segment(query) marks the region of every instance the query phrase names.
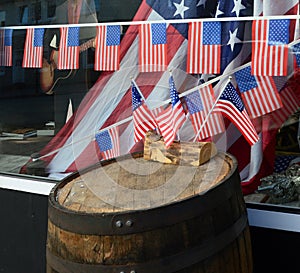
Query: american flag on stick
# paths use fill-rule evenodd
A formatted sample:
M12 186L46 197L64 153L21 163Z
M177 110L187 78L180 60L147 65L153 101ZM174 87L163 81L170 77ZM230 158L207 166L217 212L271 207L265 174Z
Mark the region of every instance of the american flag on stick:
M229 82L226 86L224 90L222 91L221 95L217 101L214 111L219 111L231 121L239 130L246 139L250 145L255 144L259 138L257 133L247 113L243 103L236 90L233 85Z
M137 142L144 138L144 137L149 130L154 130L157 126L154 116L145 103L142 99L140 92L137 86L133 80L132 82L132 107L133 111L134 133L134 138L135 142Z
M175 138L178 131L186 120L185 112L182 105L177 92L174 81L173 76L170 76L169 81L170 94L171 100L171 104L167 108L160 112L157 118L157 123L160 131L164 139L166 147L169 147Z
M60 31L61 31L60 45L59 48L58 60L57 69L78 69L79 67L79 55L80 51L79 40L79 27L61 27Z
M112 158L114 158L120 155L120 149L118 127L112 127L112 128L102 131L96 134L95 138L99 147L102 157L105 160Z
M31 29L27 29L27 33L25 42L23 60L22 67L27 68L41 68L42 66L43 50L43 46L44 28L29 28Z

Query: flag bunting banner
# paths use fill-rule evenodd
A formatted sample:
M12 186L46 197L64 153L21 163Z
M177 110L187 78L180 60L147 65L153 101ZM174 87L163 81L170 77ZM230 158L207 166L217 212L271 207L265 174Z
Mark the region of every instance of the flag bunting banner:
M45 28L31 28L27 30L26 38L25 42L23 60L22 67L27 68L40 68L42 67L43 57L43 40Z
M79 27L63 27L60 29L61 33L60 44L59 48L58 59L57 69L61 70L68 69L78 69L79 67L79 55L80 51L79 40Z
M121 25L104 25L102 26L97 26L97 34L95 44L95 70L108 71L113 71L118 70L120 66L119 61L120 63L120 45Z
M221 44L221 22L193 22L189 24L188 41L187 64L187 73L196 74L220 74Z
M224 123L220 114L216 113L210 112L215 102L214 91L211 84L204 87L200 87L199 90L185 96L185 100L187 105L193 127L196 134L199 140L203 140L210 137L221 133L225 131Z
M1 29L0 32L0 66L12 66L12 38L13 30L11 29Z
M265 19L267 20L254 20L252 30L252 74L260 76L283 76L287 75L288 61L288 52L289 34L289 30L290 20L286 19L281 19L271 20Z
M140 25L139 38L139 64L141 72L154 72L166 70L167 62L167 42L166 23L153 23L151 24L144 24Z
M281 100L275 84L273 78L269 76L255 76L251 75L251 68L252 67L248 66L240 70L235 73L235 76L240 93L241 91L241 96L246 108L248 113L251 118L255 118L276 110L282 107Z

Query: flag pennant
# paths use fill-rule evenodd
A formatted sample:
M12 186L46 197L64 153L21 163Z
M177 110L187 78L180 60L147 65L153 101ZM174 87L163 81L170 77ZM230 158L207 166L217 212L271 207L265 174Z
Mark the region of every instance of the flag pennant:
M166 23L154 23L150 24L144 24L140 25L139 32L139 64L141 72L150 72L165 71L167 64L167 44L166 27Z
M233 85L229 82L226 86L216 104L214 111L219 111L233 123L239 130L248 142L251 145L255 144L259 138L257 133L247 113L243 103L236 90Z
M273 78L269 76L255 76L251 75L251 68L252 67L248 66L238 71L235 74L236 79L239 89L242 98L248 113L251 118L255 118L261 116L278 109L282 106L281 100L275 84Z
M294 55L296 64L296 68L297 66L299 69L300 65L300 40L299 42L293 45L292 47L292 51Z
M57 69L63 70L64 69L78 69L79 67L79 55L80 51L79 42L79 27L61 27L60 29L61 33L60 44L58 56L58 60Z
M287 75L288 67L288 52L289 34L289 30L290 20L286 19L278 20L269 20L254 20L252 28L252 69L251 73L254 75L263 76L283 76Z
M184 123L186 119L185 113L177 92L175 85L174 80L172 76L170 76L169 83L171 103L167 108L160 112L156 119L160 132L164 138L165 146L169 147L176 137L178 131Z
M187 63L187 73L198 74L220 74L221 46L221 22L189 22L188 42Z
M12 36L13 30L11 29L1 29L0 32L0 66L12 66Z
M95 70L108 71L114 71L119 69L120 65L120 41L121 29L120 25L112 25L110 26L106 25L101 26L97 26L97 34L95 44Z
M22 67L25 68L41 68L42 66L43 50L43 43L44 31L46 31L42 28L31 28L27 30L26 38L25 42L23 60Z
M139 91L138 88L134 82L132 82L132 108L133 112L134 132L134 138L135 142L137 142L144 138L144 137L149 130L154 130L157 126L154 116L145 103L142 99Z
M119 139L118 128L114 127L107 130L102 131L96 134L95 138L99 147L101 154L102 158L105 160L112 158L114 158L120 155L120 148Z
M212 87L213 86L209 85L204 87L200 87L199 91L196 91L186 96L185 100L187 104L191 119L192 124L195 132L199 140L202 140L220 133L224 132L225 129L222 117L219 113L210 112L213 106L215 101L214 92ZM204 121L206 123L203 125Z
M300 106L299 100L295 94L294 93L293 87L289 86L287 86L281 91L279 93L282 103L283 107L269 114L269 116L272 120L272 123L275 128L280 128L282 124L286 121L289 116L296 112L296 111Z

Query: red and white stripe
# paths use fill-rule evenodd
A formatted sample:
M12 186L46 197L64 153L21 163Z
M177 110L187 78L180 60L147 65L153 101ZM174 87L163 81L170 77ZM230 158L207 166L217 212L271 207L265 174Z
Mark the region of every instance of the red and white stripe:
M5 46L5 29L1 29L0 32L0 65L3 66L12 66L12 46Z
M143 103L133 112L134 132L134 138L135 142L138 142L145 137L146 133L150 130L154 130L157 126L157 125L153 116L151 112L148 108L145 103Z
M41 46L34 46L34 41L35 37L34 36L35 31L34 28L29 28L28 30L27 28L27 33L25 42L23 60L22 67L27 68L40 68L42 67L43 47Z
M216 105L214 111L219 111L225 115L227 117L239 128L241 133L242 133L249 143L251 145L255 144L258 140L259 138L255 129L252 123L249 118L247 113L245 109L241 112L237 111L239 110L229 102L226 100L219 100Z
M288 61L288 45L268 45L269 27L269 20L265 19L265 20L253 20L252 33L252 74L262 76L283 76L287 75Z
M251 118L255 118L266 114L276 110L282 107L282 103L278 92L274 82L272 78L267 76L262 77L258 76L255 76L258 87L252 89L248 91L240 93L243 100L248 113Z
M79 67L79 59L80 47L78 46L68 46L67 42L68 40L68 34L69 28L67 27L61 27L60 29L61 33L60 44L58 55L58 60L57 69L63 70L64 69L78 69Z
M189 24L188 41L187 68L187 73L196 74L220 74L220 69L221 45L203 45L203 22L193 22Z
M95 42L95 70L100 71L114 71L119 69L120 67L120 45L111 46L107 46L106 42L107 38L107 26L103 25L105 26L97 26L97 34Z
M274 122L273 126L277 128L281 128L279 127L286 121L289 116L296 112L296 111L300 106L300 101L295 94L293 89L291 86L287 86L280 92L280 96L282 101L283 107L278 110L270 114L270 116Z
M166 70L167 62L167 44L152 44L152 35L151 24L143 24L139 26L139 63L141 72L153 72L162 71Z
M110 136L112 144L112 149L101 152L102 154L103 159L108 159L118 157L120 154L120 147L119 138L118 127L113 127L108 130L108 132Z
M215 102L214 91L211 85L209 85L199 89L199 94L200 94L203 105L204 121L206 117L207 119L206 123L205 125L201 131L199 135L199 140L207 138L221 133L225 131L225 128L224 123L220 114L218 113L214 113L213 110L210 114L209 112L212 108ZM198 130L197 129L197 134L198 132L202 123L201 123Z
M163 136L166 147L169 147L172 143L176 137L176 133L173 126L172 111L173 113L172 107L170 104L166 109L162 110L158 116L157 115L156 119L161 135Z

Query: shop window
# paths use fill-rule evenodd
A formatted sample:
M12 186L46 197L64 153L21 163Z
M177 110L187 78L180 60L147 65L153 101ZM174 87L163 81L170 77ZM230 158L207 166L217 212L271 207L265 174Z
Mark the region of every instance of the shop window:
M5 20L6 12L4 11L0 11L0 26L5 26Z
M19 7L19 23L24 24L28 24L29 22L29 7L26 5Z
M48 1L47 4L47 18L51 19L51 18L55 17L56 3L53 1Z
M31 7L31 21L32 23L36 23L40 21L42 17L41 16L41 2L35 2L37 3L33 3Z

